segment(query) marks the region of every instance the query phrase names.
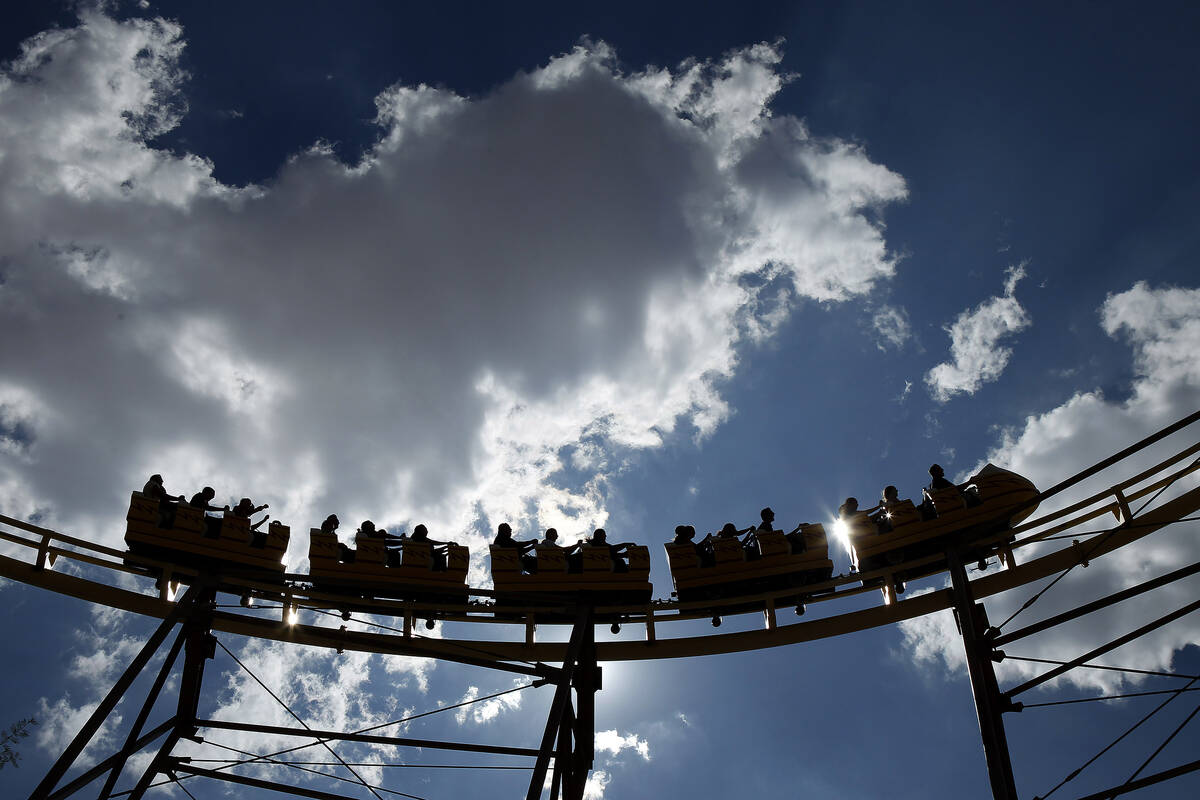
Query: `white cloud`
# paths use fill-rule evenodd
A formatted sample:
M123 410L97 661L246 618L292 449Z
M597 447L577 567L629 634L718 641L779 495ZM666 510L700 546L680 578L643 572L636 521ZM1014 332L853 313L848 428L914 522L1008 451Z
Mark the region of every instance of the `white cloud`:
M905 196L905 182L850 143L812 137L797 119L772 115L769 102L785 81L776 45L749 46L716 61L622 73L609 46L589 42L470 100L445 89L395 85L377 97L379 139L358 164L344 165L320 142L295 156L266 185L237 188L219 184L205 160L154 148L152 137L175 126L185 109L181 27L161 20L117 21L85 9L76 28L35 36L0 81L0 194L11 211L0 220L0 339L5 345L6 387L36 434L23 463L0 473L4 509L25 511L34 497L51 512L48 522L115 543L112 525L126 491L157 471L181 494L210 483L226 499L250 493L299 533L329 512L393 525L424 521L439 535L479 547L500 519L579 532L606 520L607 481L637 450L656 447L681 424L706 437L730 414L718 387L736 371L740 343L773 333L796 296L836 302L865 294L895 271L876 216L879 207ZM768 296L741 280L752 272L775 277ZM294 534L290 565L302 565L305 536ZM563 477L567 464L587 473L570 484Z
M942 404L960 393L973 394L985 383L997 380L1007 365L1012 353L1011 347L1000 346L1001 341L1027 328L1031 323L1029 315L1014 296L1016 285L1026 274L1023 264L1007 269L1004 295L992 298L971 310L962 312L947 330L951 338L951 355L954 362L943 362L932 368L926 375L926 383L935 399Z
M606 521L610 481L638 450L657 447L676 429L709 436L731 412L719 388L735 372L742 343L773 334L796 297L835 302L864 296L895 272L877 212L907 194L904 181L851 143L813 137L799 120L771 113L770 101L785 81L778 46L760 43L718 59L624 73L608 45L588 42L475 98L428 86L394 85L376 97L378 139L357 164L344 164L320 141L294 155L262 186L221 185L205 158L156 148L153 137L173 129L186 109L182 27L166 20L116 20L88 7L75 27L33 36L0 77L0 352L5 368L0 407L5 460L0 463L0 510L110 545L118 545L126 495L156 471L178 495L212 484L221 503L249 494L293 529L288 565L303 570L308 528L333 511L349 524L368 517L383 525L429 524L433 536L472 546L472 583L485 584L483 540L501 519L523 526L555 524L565 538ZM430 662L323 655L274 645L250 644L243 651L254 668L323 727L352 727L380 719L356 673L379 664L426 692ZM286 723L279 709L243 677L229 676L221 713ZM108 670L110 650L87 657Z
M1140 282L1127 291L1109 296L1100 310L1102 326L1111 335L1124 337L1132 347L1137 375L1127 399L1113 402L1097 392L1078 393L1056 409L1026 419L1023 425L1007 431L985 460L1013 469L1044 489L1200 408L1200 372L1194 354L1200 351L1200 289L1152 288ZM1200 558L1195 522L1171 526L1137 543L1078 568L1012 624L1023 625L1165 573ZM1193 600L1200 587L1200 581L1193 577L1081 619L1078 623L1007 646L1007 653L1031 657L1068 660ZM1151 670L1170 669L1175 652L1200 640L1200 622L1192 614L1096 660L1101 663ZM952 670L962 670L961 642L950 615L943 614L901 623L905 651L920 663L942 663ZM1136 456L1110 480L1111 472L1084 483L1073 495L1056 498L1052 507L1062 506L1072 498L1103 489L1118 478L1133 475L1196 439L1194 429ZM1139 679L1112 672L1074 670L1059 682L1108 691ZM988 599L985 604L993 625L1004 620L1035 592L1034 586ZM1044 667L1009 660L997 669L1003 679L1014 680L1044 671ZM1196 485L1194 476L1173 488L1173 492Z
M647 741L635 734L622 735L614 729L597 732L595 736L595 749L600 752L605 752L613 756L620 754L623 750L629 749L634 751L646 761L650 761L649 745Z
M585 785L583 796L584 800L603 800L604 795L608 785L611 781L611 776L606 770L593 770L589 776Z
M880 351L885 351L889 348L899 348L911 338L911 327L907 311L902 308L897 308L886 304L874 309L872 313L872 324L879 338L876 343Z
M515 711L521 707L521 692L513 692L474 703L480 695L480 689L475 686L469 686L464 695L458 702L472 704L464 706L456 711L455 718L459 725L465 724L468 720L477 725L489 723L496 719L500 714L509 711ZM523 684L525 681L517 680L515 684Z

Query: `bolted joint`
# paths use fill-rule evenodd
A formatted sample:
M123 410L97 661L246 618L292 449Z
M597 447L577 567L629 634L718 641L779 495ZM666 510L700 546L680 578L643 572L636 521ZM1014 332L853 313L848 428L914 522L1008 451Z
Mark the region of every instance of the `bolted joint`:
M1005 659L1006 655L1004 651L1000 649L993 649L990 656L991 660L996 663L1000 663Z

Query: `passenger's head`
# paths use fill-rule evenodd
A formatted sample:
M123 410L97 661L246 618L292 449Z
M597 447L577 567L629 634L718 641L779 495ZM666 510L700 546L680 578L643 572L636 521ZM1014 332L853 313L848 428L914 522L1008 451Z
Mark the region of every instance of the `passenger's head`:
M592 536L592 541L595 543L606 543L606 531L602 528L596 528Z
M545 541L550 542L554 542L557 540L558 536L557 530L552 527L546 530L545 535Z
M201 490L201 495L209 500L213 499L215 496L215 490L211 487L205 487Z
M940 478L944 477L944 470L940 465L936 464L931 465L928 471L931 476L935 478Z
M675 539L677 543L682 543L690 540L695 536L694 527L683 525L678 525L675 529Z
M501 523L498 527L498 538L510 538L512 534L511 526L507 523Z
M883 491L883 499L890 502L898 500L898 488L892 485L887 485Z
M159 474L154 474L149 477L149 482L161 484L163 483L163 477Z
M360 526L360 531L367 534L374 533L376 530L375 526L373 522L369 520L364 520Z
M839 509L839 515L842 517L847 517L854 514L858 511L858 500L854 497L848 497Z
M775 516L773 511L770 507L766 507L761 510L760 515L762 520L766 522L771 522L774 520Z
M733 523L729 522L722 527L719 535L723 537L731 537L736 536L738 532L736 527Z
M244 496L238 503L235 509L240 511L241 510L247 510L253 508L253 504L250 498Z
M424 540L428 538L428 532L426 526L423 524L419 524L413 529L412 538L416 540Z
M322 531L327 532L332 532L336 530L340 522L337 516L331 513L323 522L321 526Z

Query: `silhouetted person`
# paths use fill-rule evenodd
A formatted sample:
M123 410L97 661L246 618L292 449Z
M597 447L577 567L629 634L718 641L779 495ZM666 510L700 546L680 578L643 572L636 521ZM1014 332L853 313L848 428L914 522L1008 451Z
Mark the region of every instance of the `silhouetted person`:
M765 507L760 512L761 521L757 528L760 531L774 531L773 524L775 517L773 510L769 507Z
M858 500L854 497L848 497L844 503L839 508L839 518L847 521L851 520L858 511Z
M230 511L230 507L226 505L220 507L212 505L210 501L215 498L215 490L211 487L204 487L201 491L193 495L189 501L188 505L200 509L205 512ZM221 525L220 518L205 518L205 538L218 538Z
M731 521L725 524L717 535L717 538L736 538L745 533L754 530L753 526L739 530Z
M229 505L221 506L217 506L211 505L211 501L215 498L215 490L211 487L204 487L203 489L192 496L188 504L193 507L202 509L207 512L226 511L230 511Z
M426 543L431 544L432 564L434 570L445 570L447 566L448 543L429 539L427 527L423 524L418 524L406 541Z
M543 542L539 543L543 546L562 547L557 543L558 535L557 530L552 527L545 531Z
M365 536L368 538L383 541L388 544L396 543L401 541L403 537L388 533L386 529L378 529L371 520L364 520L360 525L357 533Z
M244 497L239 502L232 510L232 514L237 517L248 519L253 515L269 507L269 504L264 504L256 507L250 499ZM259 521L250 526L251 531L255 531L271 517L267 515Z
M954 488L955 485L945 478L943 468L937 464L932 464L928 470L932 479L929 488L930 491L947 488Z
M893 526L890 520L890 509L899 504L898 489L892 485L888 485L883 489L880 502L875 511L868 516L877 526L881 533L891 531Z
M536 571L536 558L528 553L537 545L536 540L515 540L512 535L512 531L509 523L501 523L498 527L496 539L492 542L495 546L518 549L520 556L520 561L524 570L531 573Z
M628 572L628 565L621 556L635 543L630 542L611 544L607 541L606 531L602 528L596 528L590 540L586 542L589 546L598 547L607 547L614 567L614 571L621 572Z
M169 501L177 501L182 502L185 500L184 496L172 496L167 493L163 484L163 477L159 474L152 474L141 492L145 495L154 499Z
M694 526L686 525L680 525L675 528L675 536L671 544L680 545L691 545L696 554L699 558L702 566L713 563L713 555L710 547L704 542L695 542L696 531Z
M335 514L331 514L321 523L320 530L325 533L335 534L340 522L338 518Z
M141 492L146 496L159 502L159 526L163 528L171 528L174 524L176 508L175 502L185 502L185 497L181 495L177 497L170 495L166 492L161 474L152 474Z

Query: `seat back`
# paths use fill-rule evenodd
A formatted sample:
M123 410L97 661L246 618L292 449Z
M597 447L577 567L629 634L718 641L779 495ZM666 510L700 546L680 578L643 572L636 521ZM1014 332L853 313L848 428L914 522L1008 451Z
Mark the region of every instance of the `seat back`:
M173 530L185 531L201 535L205 532L205 515L204 510L182 503L177 508Z
M135 491L131 495L131 500L129 510L127 514L127 521L146 523L157 527L159 520L159 501Z
M939 515L952 511L964 508L965 504L960 491L956 486L933 490L925 490L925 495L931 502Z
M847 519L843 520L846 525L848 536L852 544L856 542L878 533L878 529L874 522L871 521L867 512L860 511L855 513Z
M290 527L278 521L271 521L268 525L267 537L264 546L267 549L276 550L282 553L286 551L290 541Z
M667 554L670 571L673 573L700 568L700 560L694 546L690 543L681 544L667 543L664 546Z
M406 539L401 550L401 567L430 570L432 566L432 544L426 541L415 541L411 539Z
M447 544L447 573L458 575L464 582L469 564L469 551L466 546L455 544Z
M355 561L362 564L385 565L387 556L385 541L361 534L356 534L355 541L356 554Z
M521 573L522 569L519 550L514 548L489 545L491 571L494 577L498 575L504 576Z
M247 544L250 539L249 519L227 514L221 520L219 539L233 543L242 544Z
M310 565L319 562L338 562L340 558L340 551L336 535L332 533L327 533L315 528L310 530L310 540L309 555Z
M537 570L539 574L558 573L565 573L567 569L566 555L561 547L550 545L537 545L535 549L537 564Z
M745 559L744 549L739 539L735 537L729 537L725 538L715 538L711 540L713 548L715 562L718 564L724 563L744 561Z
M782 531L758 531L755 535L758 545L759 554L765 557L770 557L790 553L790 544Z
M650 560L649 551L647 547L643 545L632 545L626 549L627 560L630 573L643 573L648 575L650 567Z
M892 504L888 509L889 519L893 529L914 522L920 521L921 517L919 512L911 500L903 500Z
M599 546L585 544L580 548L582 557L582 572L612 572L614 567L610 549L607 545Z

